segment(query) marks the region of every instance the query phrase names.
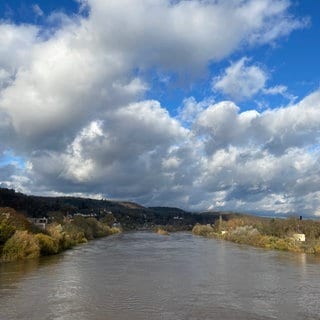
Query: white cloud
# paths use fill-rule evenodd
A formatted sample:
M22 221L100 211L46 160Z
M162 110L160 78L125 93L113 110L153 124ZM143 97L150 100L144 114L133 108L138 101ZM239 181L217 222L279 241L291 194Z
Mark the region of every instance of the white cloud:
M86 123L97 117L104 118L104 111L130 103L141 97L148 88L148 84L134 74L135 70L146 70L150 67L158 69L193 74L201 71L210 61L224 58L245 44L249 35L264 33L272 27L269 21L286 20L292 31L301 25L291 17L283 17L288 5L269 0L262 0L258 7L254 1L235 2L187 1L170 2L165 0L145 1L139 0L134 2L127 0L115 1L87 0L90 9L88 18L79 16L71 18L59 15L61 27L46 35L46 39L39 38L39 27L24 25L0 24L0 41L3 45L0 50L0 62L3 69L12 76L12 83L3 89L0 98L0 110L7 114L16 133L20 136L21 148L63 148Z
M261 0L258 5L256 1L244 1L240 3L236 1L221 2L211 1L178 1L174 2L166 0L140 0L133 2L129 0L115 1L87 0L91 10L91 23L100 31L104 31L101 35L115 50L133 53L131 58L140 60L143 55L143 61L138 61L141 66L156 65L161 68L181 71L186 69L193 72L204 67L211 60L219 60L229 55L241 45L248 44L248 38L252 46L256 41L265 43L276 39L281 35L290 33L294 29L304 27L302 23L284 14L290 4L286 1ZM276 29L274 25L281 21L285 21L286 25L285 31ZM266 31L273 34L264 40ZM113 37L116 29L118 37Z
M292 95L292 94L288 92L288 88L286 86L282 85L278 85L276 86L267 88L263 88L262 92L267 95L280 95L284 97L290 101L290 103L294 103L297 99L299 97Z
M233 63L219 76L213 78L212 83L212 88L213 90L222 92L223 94L236 101L246 100L251 98L258 94L269 95L280 95L289 100L290 104L294 103L298 97L291 94L286 86L282 85L278 85L271 87L267 87L266 84L269 77L268 73L258 65L253 64L249 65L250 59L246 57L244 57Z
M198 103L194 97L191 97L184 99L182 109L181 107L179 111L178 118L184 123L193 123L194 121L197 117L203 110L214 102L213 98L209 98L205 100L199 102Z
M282 85L278 85L273 87L268 88L264 88L263 91L264 93L272 95L276 95L280 94L281 95L285 95L287 93L287 89L288 89L286 86Z
M207 136L206 145L209 154L220 148L224 148L230 145L238 146L251 145L266 149L273 153L284 153L288 148L299 147L297 148L311 146L319 142L318 133L320 129L320 90L312 94L297 104L282 108L269 110L259 113L254 110L247 111L240 113L240 108L236 106L233 102L221 102L210 106L200 114L195 124L196 131L200 134Z
M7 23L0 22L0 65L1 69L9 73L10 75L14 75L17 70L22 67L27 67L30 63L33 49L35 44L39 41L37 37L39 31L37 27L29 25L15 25Z
M267 74L260 67L256 65L252 65L248 66L247 64L249 60L248 58L244 57L227 68L222 76L216 77L213 81L213 89L220 91L233 99L237 100L241 100L250 98L256 94L265 87L265 84L268 78Z

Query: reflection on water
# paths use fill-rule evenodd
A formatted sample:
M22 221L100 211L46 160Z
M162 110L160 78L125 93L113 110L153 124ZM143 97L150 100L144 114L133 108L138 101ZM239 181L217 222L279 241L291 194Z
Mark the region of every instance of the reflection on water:
M296 254L271 251L235 245L227 242L196 237L186 233L179 233L168 236L162 236L145 232L134 232L110 237L81 246L57 256L38 260L0 265L0 320L27 319L91 319L95 320L140 319L269 319L320 319L320 258L303 254Z

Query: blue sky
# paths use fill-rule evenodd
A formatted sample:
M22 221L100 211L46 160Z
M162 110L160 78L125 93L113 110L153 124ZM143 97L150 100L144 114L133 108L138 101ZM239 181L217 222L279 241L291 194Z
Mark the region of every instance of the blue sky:
M179 206L191 210L233 210L260 213L320 215L320 160L319 156L320 122L320 66L319 62L320 2L284 0L203 1L135 0L40 1L2 0L0 7L0 185L28 193L48 195L63 194L133 200L145 205Z
M1 13L1 18L7 19L16 23L34 23L43 24L45 19L39 19L43 15L44 17L49 15L53 12L61 11L67 14L77 14L79 11L79 3L75 1L64 0L48 1L45 0L37 1L7 0L3 0L0 5Z

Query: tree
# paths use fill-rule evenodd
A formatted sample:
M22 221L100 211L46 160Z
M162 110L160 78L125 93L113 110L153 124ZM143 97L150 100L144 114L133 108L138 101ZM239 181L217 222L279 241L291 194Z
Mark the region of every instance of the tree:
M106 224L110 227L112 227L112 226L116 221L115 217L114 216L110 211L101 221L102 222Z

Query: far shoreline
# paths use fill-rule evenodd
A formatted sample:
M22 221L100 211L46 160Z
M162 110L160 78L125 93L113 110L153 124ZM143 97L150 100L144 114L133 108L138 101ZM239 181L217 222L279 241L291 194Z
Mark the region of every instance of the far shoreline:
M304 220L292 217L286 219L276 218L267 218L248 216L242 216L223 221L221 217L218 223L214 225L207 224L207 225L196 224L192 230L193 235L224 240L239 244L248 245L254 247L266 249L320 255L320 221L308 219Z

